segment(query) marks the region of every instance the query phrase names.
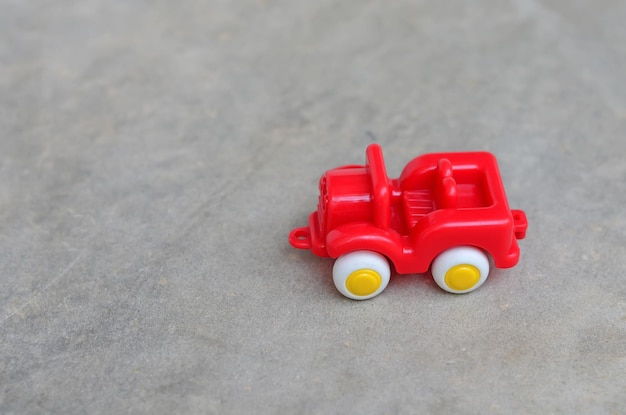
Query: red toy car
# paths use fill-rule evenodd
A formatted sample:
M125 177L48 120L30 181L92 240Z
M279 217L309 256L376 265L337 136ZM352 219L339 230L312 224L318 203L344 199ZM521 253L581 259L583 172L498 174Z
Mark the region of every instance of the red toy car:
M492 257L496 268L511 268L518 263L520 252L517 240L525 237L527 221L524 211L509 208L495 157L488 152L443 153L422 155L409 162L398 179L391 179L387 176L381 146L373 144L366 149L366 164L344 166L327 171L321 178L318 209L309 216L309 226L291 230L289 241L294 248L309 249L317 256L337 258L333 268L334 283L342 294L352 299L362 300L372 298L384 290L390 279L390 261L399 274L426 273L430 267L434 279L441 288L452 293L465 293L475 290L486 281L490 266L488 256Z

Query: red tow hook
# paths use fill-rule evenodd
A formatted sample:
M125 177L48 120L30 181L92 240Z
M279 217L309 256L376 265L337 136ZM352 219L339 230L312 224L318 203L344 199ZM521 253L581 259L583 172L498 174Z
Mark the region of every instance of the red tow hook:
M511 212L513 216L514 222L514 232L516 239L521 239L525 238L526 232L528 225L527 218L525 212L521 210L512 210Z
M291 245L295 248L302 249L311 249L312 245L311 246L311 241L310 232L308 227L299 227L301 228L296 228L291 231L289 235L289 241Z

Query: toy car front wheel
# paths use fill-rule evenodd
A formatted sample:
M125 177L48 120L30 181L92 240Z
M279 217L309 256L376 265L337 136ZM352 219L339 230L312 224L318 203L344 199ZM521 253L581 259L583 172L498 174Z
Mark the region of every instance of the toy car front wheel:
M333 278L336 288L346 297L357 300L365 300L374 297L382 292L388 284L390 279L390 267L387 259L383 256L377 253L369 251L355 251L339 257L335 263L333 269Z
M460 294L467 293L475 290L481 286L487 278L489 271L489 261L487 256L482 250L472 247L457 247L448 250L439 255L433 262L431 271L435 281L442 289L451 293Z

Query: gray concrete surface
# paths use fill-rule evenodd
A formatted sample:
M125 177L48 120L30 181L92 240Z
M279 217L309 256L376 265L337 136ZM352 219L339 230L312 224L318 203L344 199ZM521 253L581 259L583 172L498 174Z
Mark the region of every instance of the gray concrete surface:
M626 3L618 1L585 2L524 0L467 2L354 0L344 1L81 1L31 2L0 0L0 414L61 413L370 414L449 413L621 414L626 412L626 40ZM316 203L318 175L336 165L363 162L365 145L375 140L383 145L390 175L396 176L411 157L429 151L485 149L497 154L512 207L525 209L531 223L519 267L494 273L482 288L469 296L453 296L440 291L427 275L394 277L384 294L368 302L352 302L336 293L330 277L332 262L288 247L287 232L303 224Z

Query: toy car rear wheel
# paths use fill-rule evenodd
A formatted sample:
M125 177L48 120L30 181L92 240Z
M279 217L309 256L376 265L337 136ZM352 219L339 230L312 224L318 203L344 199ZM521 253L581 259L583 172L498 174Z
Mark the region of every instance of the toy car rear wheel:
M340 293L349 298L356 300L365 300L376 296L382 292L388 284L390 279L390 267L386 258L378 253L369 251L355 251L339 257L335 263L333 269L333 279L336 287Z
M467 293L475 290L481 286L485 281L489 273L489 260L486 254L481 250L474 247L464 246L450 249L442 253L434 260L431 269L434 280L440 288L451 293L460 294Z

